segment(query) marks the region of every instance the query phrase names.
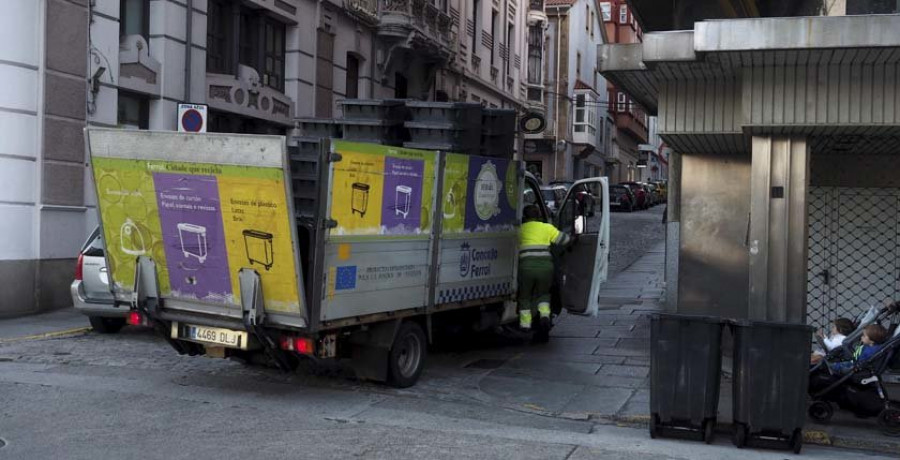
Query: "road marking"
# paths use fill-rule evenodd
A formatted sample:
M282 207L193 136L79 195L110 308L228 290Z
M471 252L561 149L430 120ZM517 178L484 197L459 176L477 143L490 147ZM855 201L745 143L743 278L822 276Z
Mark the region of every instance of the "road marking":
M5 344L23 341L27 341L45 339L55 338L73 335L82 335L92 330L92 328L88 326L89 327L80 327L44 333L6 339L0 339L0 344Z

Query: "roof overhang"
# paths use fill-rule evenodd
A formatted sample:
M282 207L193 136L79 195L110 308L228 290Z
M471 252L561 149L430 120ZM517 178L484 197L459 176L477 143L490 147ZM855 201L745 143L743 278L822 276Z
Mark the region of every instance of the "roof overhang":
M658 113L659 79L692 79L727 75L741 68L800 64L805 63L821 65L831 64L897 62L900 58L900 15L871 15L861 16L766 18L715 20L696 22L694 30L645 33L643 43L599 45L600 70L607 79L626 91L652 115Z

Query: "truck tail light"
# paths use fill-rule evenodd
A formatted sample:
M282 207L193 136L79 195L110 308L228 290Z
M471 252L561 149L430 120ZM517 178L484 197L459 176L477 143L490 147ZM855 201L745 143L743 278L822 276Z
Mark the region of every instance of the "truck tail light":
M77 261L75 272L75 280L79 281L83 280L83 267L84 255L80 253L79 254Z
M306 337L285 336L281 336L280 341L280 346L283 350L290 351L294 351L300 354L309 355L314 355L314 344L313 339Z
M149 324L145 317L140 313L135 311L131 311L127 316L126 320L127 324L135 326L145 326Z

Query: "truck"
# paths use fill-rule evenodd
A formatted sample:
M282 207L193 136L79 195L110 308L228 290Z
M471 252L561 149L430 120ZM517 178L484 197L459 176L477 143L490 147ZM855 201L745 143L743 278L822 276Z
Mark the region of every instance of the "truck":
M113 298L129 308L128 324L150 326L179 353L269 362L289 371L302 359L347 359L359 377L402 387L413 386L423 370L429 345L461 328L488 331L517 321L517 233L524 205L537 205L544 220L577 237L572 246L555 252L553 311L587 315L597 312L599 289L607 274L609 247L608 179L600 177L575 181L553 217L541 199L540 184L518 160L324 139L317 143L291 146L284 136L158 132L87 128L86 136ZM550 325L532 332L536 341L548 340Z

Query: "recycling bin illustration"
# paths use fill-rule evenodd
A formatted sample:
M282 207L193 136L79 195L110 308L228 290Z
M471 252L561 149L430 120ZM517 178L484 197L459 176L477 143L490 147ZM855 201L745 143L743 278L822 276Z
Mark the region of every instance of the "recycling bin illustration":
M404 219L406 219L410 211L412 188L404 185L398 185L395 190L395 215L402 215Z
M185 258L196 258L200 263L204 263L208 255L207 238L207 231L206 227L188 223L178 223L177 226L182 252Z
M246 254L248 261L251 265L258 264L262 265L267 271L272 267L274 262L273 255L273 234L257 230L248 229L243 231Z
M120 246L123 252L130 255L144 255L147 251L146 243L140 230L134 222L129 217L123 224L120 229Z
M357 213L363 218L367 210L370 185L364 183L354 182L352 186L351 209L352 213Z

